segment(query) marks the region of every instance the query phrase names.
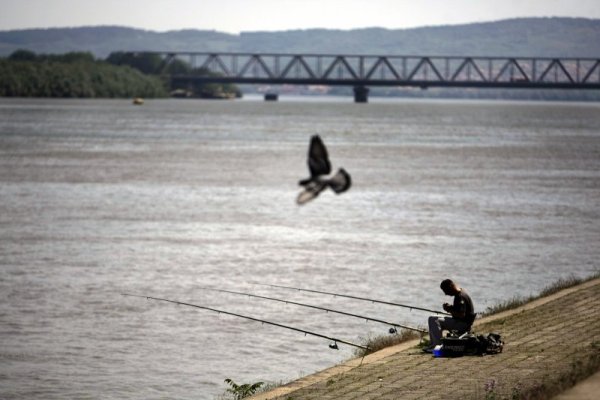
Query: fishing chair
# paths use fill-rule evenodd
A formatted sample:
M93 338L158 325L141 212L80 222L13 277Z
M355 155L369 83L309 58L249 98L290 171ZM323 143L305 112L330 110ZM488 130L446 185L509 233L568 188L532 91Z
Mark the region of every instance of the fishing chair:
M473 334L474 334L473 328L472 326L467 329L461 330L451 330L447 331L447 337L460 337L464 335Z

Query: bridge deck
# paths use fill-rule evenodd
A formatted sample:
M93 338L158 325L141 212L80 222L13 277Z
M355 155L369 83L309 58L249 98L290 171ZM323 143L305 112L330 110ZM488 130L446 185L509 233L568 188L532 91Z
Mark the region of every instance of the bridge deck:
M177 62L188 66L187 70L171 75L172 79L182 81L271 84L336 85L362 86L473 87L550 88L573 89L600 89L600 58L547 58L525 57L482 57L402 56L299 54L207 53L201 52L154 52L162 57L164 71L168 70L170 65Z

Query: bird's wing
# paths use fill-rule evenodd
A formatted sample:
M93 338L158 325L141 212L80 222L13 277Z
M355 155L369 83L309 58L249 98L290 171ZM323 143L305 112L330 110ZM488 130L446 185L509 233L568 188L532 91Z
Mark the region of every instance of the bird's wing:
M349 174L341 167L334 176L327 181L328 184L334 192L338 194L343 192L349 189L351 185L351 178Z
M298 205L302 205L317 197L328 185L328 182L320 181L316 180L318 181L313 181L305 187L306 189L300 192L296 200Z
M312 178L322 175L328 175L331 171L330 160L329 162L327 150L319 135L313 135L310 143L308 155L308 165L310 173Z

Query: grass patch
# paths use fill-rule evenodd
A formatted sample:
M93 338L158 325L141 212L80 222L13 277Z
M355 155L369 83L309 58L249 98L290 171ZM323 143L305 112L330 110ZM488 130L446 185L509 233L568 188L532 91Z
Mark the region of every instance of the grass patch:
M422 334L417 333L416 331L401 329L397 334L382 335L373 337L369 337L361 340L362 344L370 349L355 348L354 352L354 357L362 357L382 349L388 347L422 337Z
M573 276L560 279L542 290L538 295L525 297L516 297L487 308L484 312L479 314L479 317L485 317L505 311L517 308L525 304L543 297L551 295L560 291L600 277L600 272L596 272L596 273L586 278L577 278Z
M214 396L215 400L237 400L245 398L251 396L255 394L265 393L277 388L286 384L286 382L281 381L279 382L257 382L253 384L235 385L237 384L232 385L229 383L232 387L222 394L215 397ZM250 388L250 390L243 390L246 388Z
M256 394L269 392L270 391L286 384L287 382L280 381L278 382L267 382L259 388L256 392Z

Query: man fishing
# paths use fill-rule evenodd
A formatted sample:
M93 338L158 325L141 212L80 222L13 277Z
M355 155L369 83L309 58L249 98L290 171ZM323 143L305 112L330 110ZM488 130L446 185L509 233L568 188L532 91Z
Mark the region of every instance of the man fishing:
M453 304L444 303L443 308L446 312L450 313L452 317L444 316L433 316L429 317L428 321L430 340L430 346L424 351L432 352L435 346L441 344L442 330L455 331L460 333L469 332L476 316L471 298L465 290L449 279L446 279L441 282L440 287L446 296L454 296Z

